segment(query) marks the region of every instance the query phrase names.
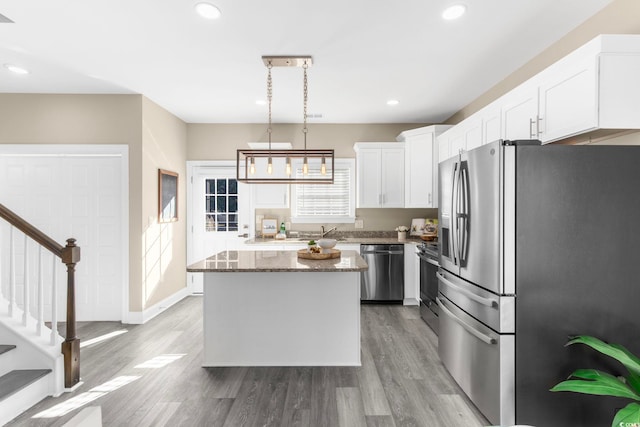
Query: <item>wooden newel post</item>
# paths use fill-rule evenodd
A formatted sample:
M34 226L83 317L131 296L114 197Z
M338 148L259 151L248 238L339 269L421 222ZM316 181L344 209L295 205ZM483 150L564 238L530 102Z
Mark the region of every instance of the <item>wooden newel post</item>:
M62 345L62 352L64 357L65 383L65 388L71 388L79 382L80 376L80 340L76 337L75 300L75 264L80 261L80 247L75 245L76 239L70 238L62 251L62 261L67 267L67 302L66 325L66 338Z

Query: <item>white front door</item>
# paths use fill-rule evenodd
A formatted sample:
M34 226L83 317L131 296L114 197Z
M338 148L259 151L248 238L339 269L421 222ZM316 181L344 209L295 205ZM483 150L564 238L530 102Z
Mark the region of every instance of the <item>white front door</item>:
M127 168L127 161L119 154L91 154L92 148L87 149L88 154L78 154L79 147L74 147L69 154L0 153L0 202L64 246L67 238L75 238L81 249L81 259L76 268L76 316L78 321L121 320L123 312L123 296L128 283L126 261L123 255L123 247L128 246L123 233L123 173L122 168ZM64 320L66 308L66 268L61 262L58 266L58 303L60 320ZM27 245L30 269L29 280L30 288L37 283L38 246L29 239ZM16 278L18 302L21 306L24 279L22 271L22 254L17 255ZM8 239L3 238L9 227L2 225L2 271L7 272ZM21 233L15 232L16 249L23 254L24 246ZM45 313L51 313L46 306Z
M253 225L250 200L251 190L248 184L237 182L235 162L200 162L189 167L189 189L187 215L190 220L188 238L187 265L191 264L222 251L233 251L242 249L244 242L253 232ZM202 274L189 274L188 283L193 293L202 293Z

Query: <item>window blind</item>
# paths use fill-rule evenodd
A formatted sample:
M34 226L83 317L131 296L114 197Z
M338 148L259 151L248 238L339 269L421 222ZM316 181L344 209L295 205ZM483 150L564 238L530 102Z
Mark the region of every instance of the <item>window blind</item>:
M296 216L301 217L305 217L322 216L326 217L337 216L344 217L350 215L350 198L351 190L350 169L347 167L339 167L336 165L334 172L334 184L297 184L294 201ZM320 177L321 175L319 170L309 170L309 175ZM296 168L295 172L297 177L303 177L302 168Z

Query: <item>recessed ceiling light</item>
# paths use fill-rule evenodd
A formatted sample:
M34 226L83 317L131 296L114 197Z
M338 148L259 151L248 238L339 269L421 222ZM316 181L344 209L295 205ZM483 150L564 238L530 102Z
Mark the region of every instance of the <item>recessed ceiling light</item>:
M394 99L387 101L387 105L391 106L395 106L399 104L399 101Z
M442 18L446 20L454 20L459 18L464 14L466 10L466 6L461 4L457 4L451 6L444 10L442 14Z
M29 72L27 69L17 66L10 64L4 64L4 67L13 72L17 74L29 74Z
M265 105L268 103L264 100L257 100L254 102L258 105Z
M204 18L209 19L218 19L221 15L221 11L215 6L209 3L203 2L195 4L195 8L198 14Z

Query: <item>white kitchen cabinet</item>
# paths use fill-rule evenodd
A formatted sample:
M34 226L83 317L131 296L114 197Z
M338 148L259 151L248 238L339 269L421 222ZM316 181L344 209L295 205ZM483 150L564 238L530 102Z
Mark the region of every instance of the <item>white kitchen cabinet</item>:
M501 111L497 106L491 105L481 110L480 115L481 115L482 137L482 145L501 139Z
M258 209L265 208L289 208L290 188L290 184L252 184L252 193L253 207ZM286 173L285 165L286 160L282 158L273 158L273 177L286 178ZM262 168L266 170L267 166L267 159L261 158L256 159L256 168Z
M640 106L637 101L640 91L640 87L637 83L637 76L640 71L640 37L636 35L616 35L598 37L570 54L498 100L502 106L503 139L540 139L544 144L596 130L640 129Z
M404 289L404 296L403 305L419 305L419 270L420 266L418 257L416 253L416 243L406 243L404 246L404 274L405 278Z
M501 99L502 139L508 140L529 139L536 138L537 134L535 127L537 126L538 100L538 90L535 85L526 84L517 88L510 92Z
M582 46L444 133L438 140L440 161L455 155L461 150L468 150L475 146L474 126L470 122L481 123L481 145L495 140L540 139L544 144L578 136L582 141L593 136L597 137L627 129L640 129L640 87L637 83L637 77L640 73L640 35L601 35Z
M482 122L479 116L474 115L466 119L442 134L438 138L438 146L445 152L439 156L439 161L443 161L460 153L477 147L482 145L483 139L482 140L483 131Z
M440 134L452 126L446 125L435 125L406 131L397 136L397 140L405 144L405 170L404 189L405 195L404 208L437 208L437 198L438 146L436 139Z
M404 145L400 143L356 143L353 148L356 152L357 184L357 199L359 208L381 208L404 207Z

